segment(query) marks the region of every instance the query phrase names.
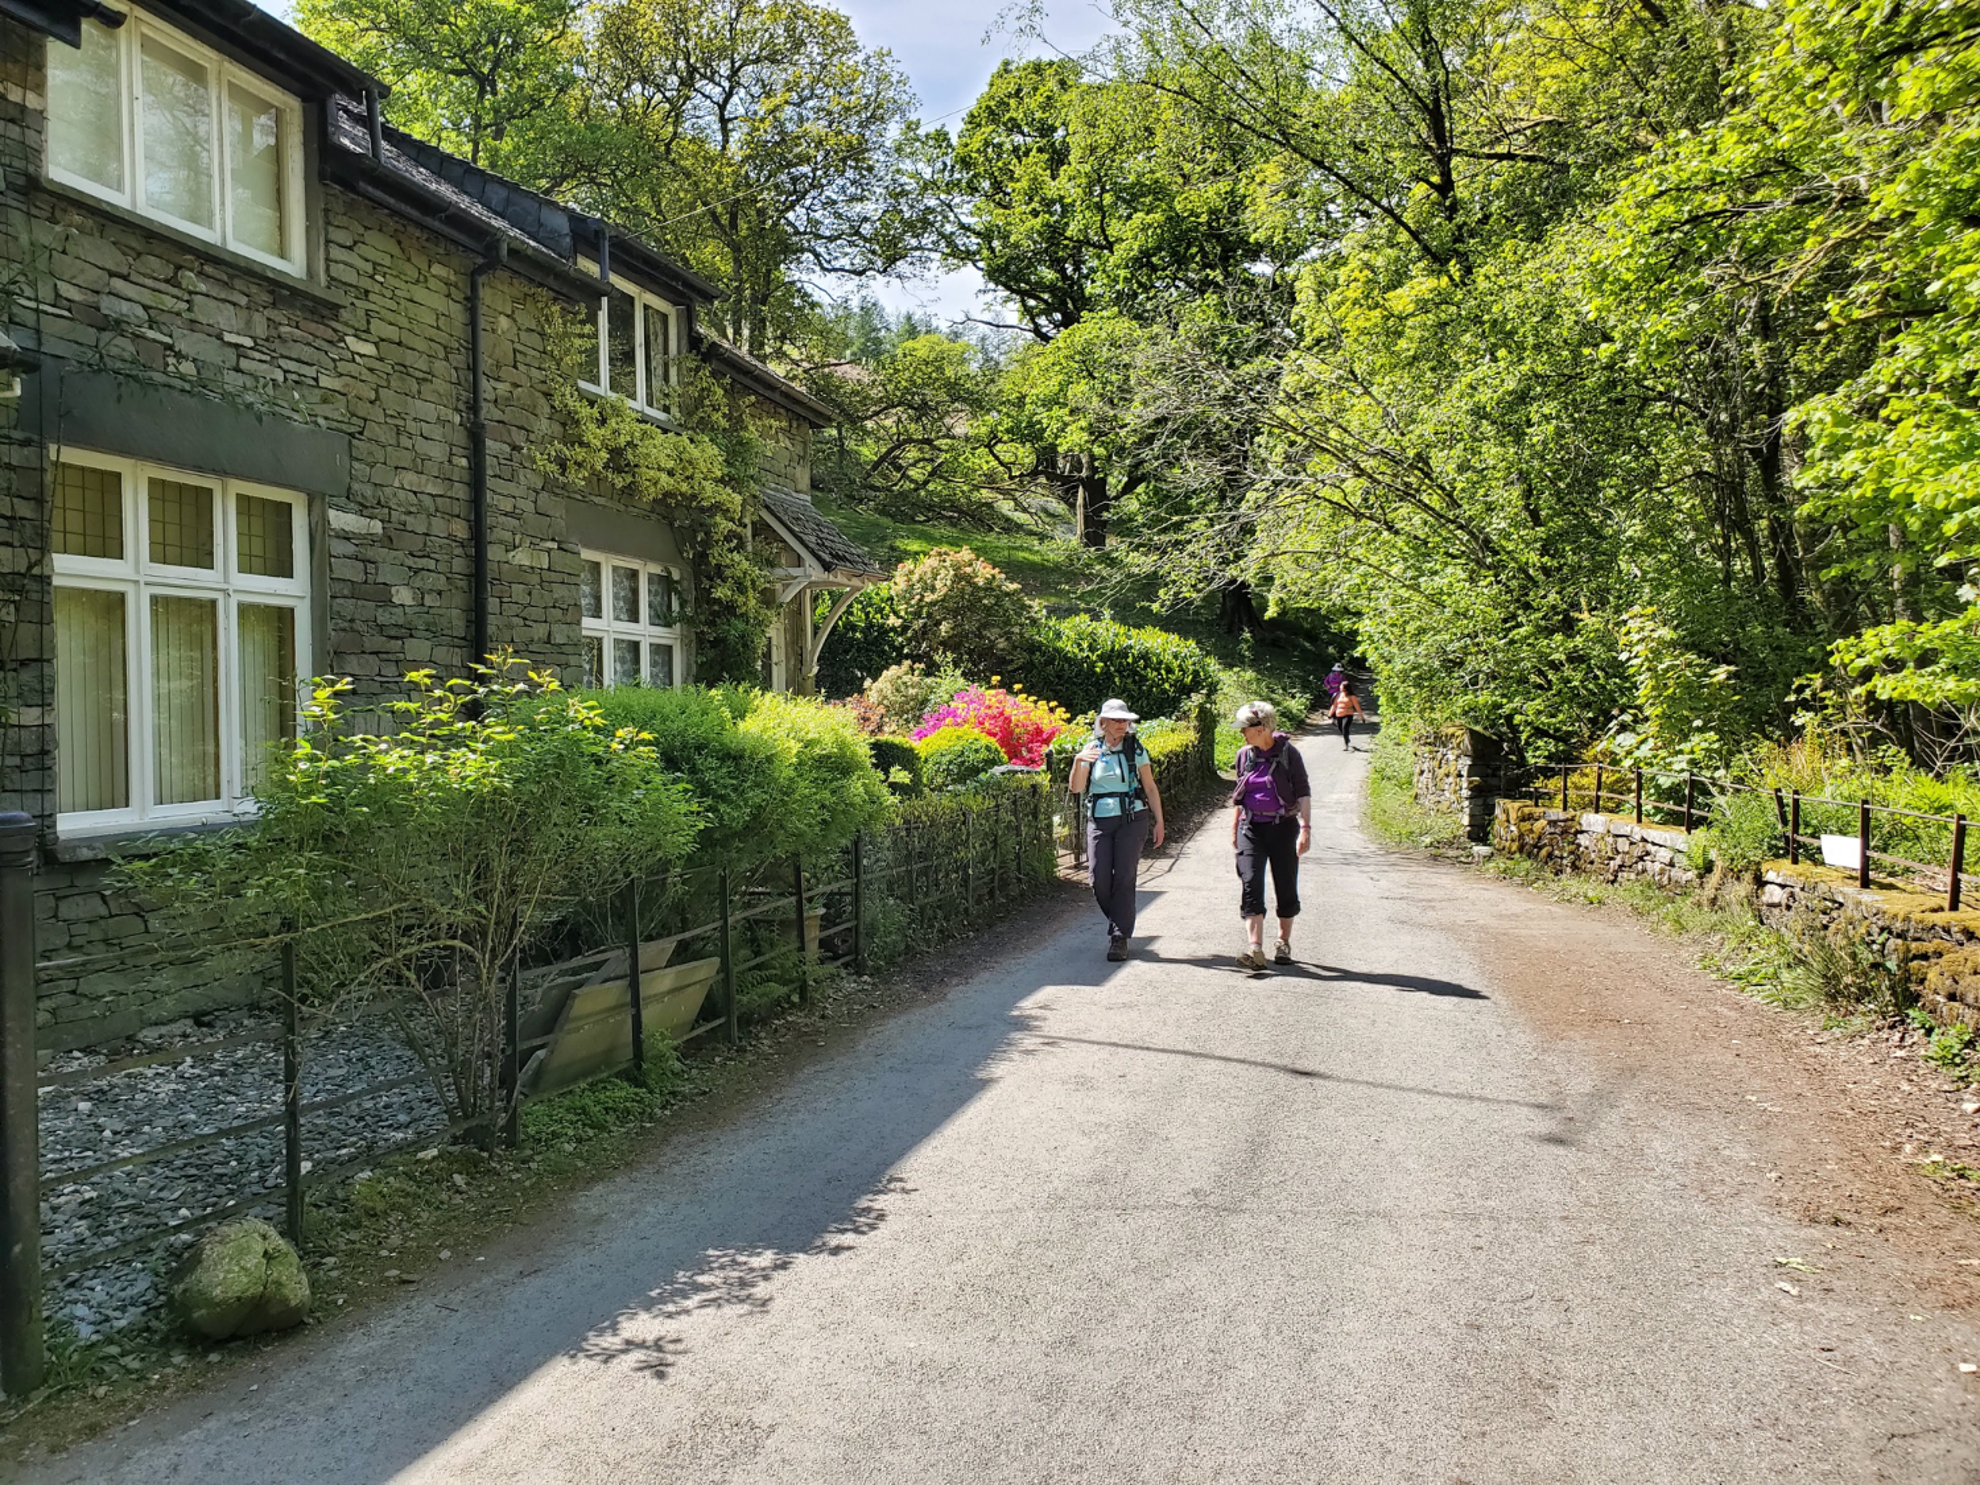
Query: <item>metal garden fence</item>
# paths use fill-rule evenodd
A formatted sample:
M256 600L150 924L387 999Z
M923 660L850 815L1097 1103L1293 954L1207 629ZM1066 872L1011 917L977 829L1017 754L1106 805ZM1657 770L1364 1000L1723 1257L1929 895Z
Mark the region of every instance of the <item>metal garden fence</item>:
M369 1055L373 1076L326 1088L312 1067L363 1065L347 1053L355 1038L369 1046L387 1033L374 1010L319 1005L298 981L298 938L150 941L139 947L37 960L33 947L35 823L27 816L0 817L0 1386L23 1395L41 1382L44 1285L94 1267L157 1252L232 1214L277 1211L293 1240L303 1243L309 1193L410 1148L471 1136L485 1145L520 1143L522 1107L556 1087L553 1074L585 1076L644 1061L653 1036L681 1045L711 1036L734 1045L747 1021L791 1000L808 1004L821 972L876 963L982 925L1056 878L1059 865L1049 778L1033 772L1001 777L984 791L905 801L892 819L826 857L658 872L629 884L616 902L588 905L505 973L494 1112L449 1123L431 1089L432 1074L402 1049L398 1067ZM35 1001L43 978L113 969L134 976L198 962L262 983L280 1020L108 1060L77 1053L37 1066ZM68 1164L40 1133L39 1101L190 1068L225 1061L244 1087L231 1116L178 1134L152 1109L134 1114L133 1133ZM148 1208L151 1219L112 1242L90 1244L64 1223L69 1207L106 1198ZM352 1119L389 1104L395 1111L382 1133L353 1134Z

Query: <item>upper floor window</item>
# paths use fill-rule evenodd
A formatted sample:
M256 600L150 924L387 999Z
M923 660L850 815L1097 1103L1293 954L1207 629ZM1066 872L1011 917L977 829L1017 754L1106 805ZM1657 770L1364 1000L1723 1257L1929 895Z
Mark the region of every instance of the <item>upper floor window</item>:
M304 500L292 493L99 455L63 451L50 470L56 690L58 828L66 830L225 819L242 810L268 765L271 748L296 737L298 676L307 673L308 559Z
M598 356L595 380L580 379L588 390L615 394L650 412L666 417L673 415L673 389L678 383L683 330L680 310L657 297L614 282L597 316Z
M637 685L670 688L680 683L682 669L680 613L681 603L680 574L672 568L635 559L586 551L582 553L581 602L584 685L592 687Z
M47 169L50 177L296 274L304 270L302 130L299 102L248 71L151 18L135 13L116 31L86 19L79 50L52 39L47 46Z

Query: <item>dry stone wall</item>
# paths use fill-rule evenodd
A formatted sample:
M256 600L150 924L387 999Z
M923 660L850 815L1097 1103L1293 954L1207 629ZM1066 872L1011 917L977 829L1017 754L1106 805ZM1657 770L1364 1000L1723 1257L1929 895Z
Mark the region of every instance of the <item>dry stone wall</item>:
M1525 856L1556 870L1584 872L1611 882L1638 878L1672 889L1693 886L1699 878L1690 861L1690 837L1685 831L1603 814L1561 811L1521 800L1499 799L1493 815L1492 846L1505 854Z
M1465 821L1468 839L1482 842L1489 838L1494 797L1500 787L1501 751L1497 741L1466 728L1450 728L1423 735L1416 740L1414 767L1414 797L1420 805L1435 812L1457 815Z

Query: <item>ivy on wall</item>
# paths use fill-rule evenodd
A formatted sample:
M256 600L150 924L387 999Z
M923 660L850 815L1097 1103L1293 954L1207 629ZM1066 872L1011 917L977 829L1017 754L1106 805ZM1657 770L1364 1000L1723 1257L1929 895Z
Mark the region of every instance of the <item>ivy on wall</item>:
M706 684L756 682L775 611L767 596L773 554L756 535L760 502L756 480L762 439L747 403L697 362L685 362L672 398L672 429L662 427L618 397L590 395L578 386L579 365L593 347L591 321L566 314L544 315L552 361L559 367L550 403L562 426L562 438L538 451L544 471L580 487L603 487L666 516L691 570L691 599L684 616L695 632L696 678Z

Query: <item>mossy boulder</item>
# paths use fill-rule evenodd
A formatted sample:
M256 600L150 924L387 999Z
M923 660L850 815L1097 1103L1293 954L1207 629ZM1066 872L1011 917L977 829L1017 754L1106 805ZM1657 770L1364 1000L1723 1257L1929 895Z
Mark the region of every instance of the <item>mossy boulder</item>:
M168 1289L175 1313L188 1330L206 1339L223 1340L248 1334L289 1329L303 1322L311 1304L309 1283L297 1251L268 1223L256 1217L229 1221L212 1229L192 1248L170 1278Z

